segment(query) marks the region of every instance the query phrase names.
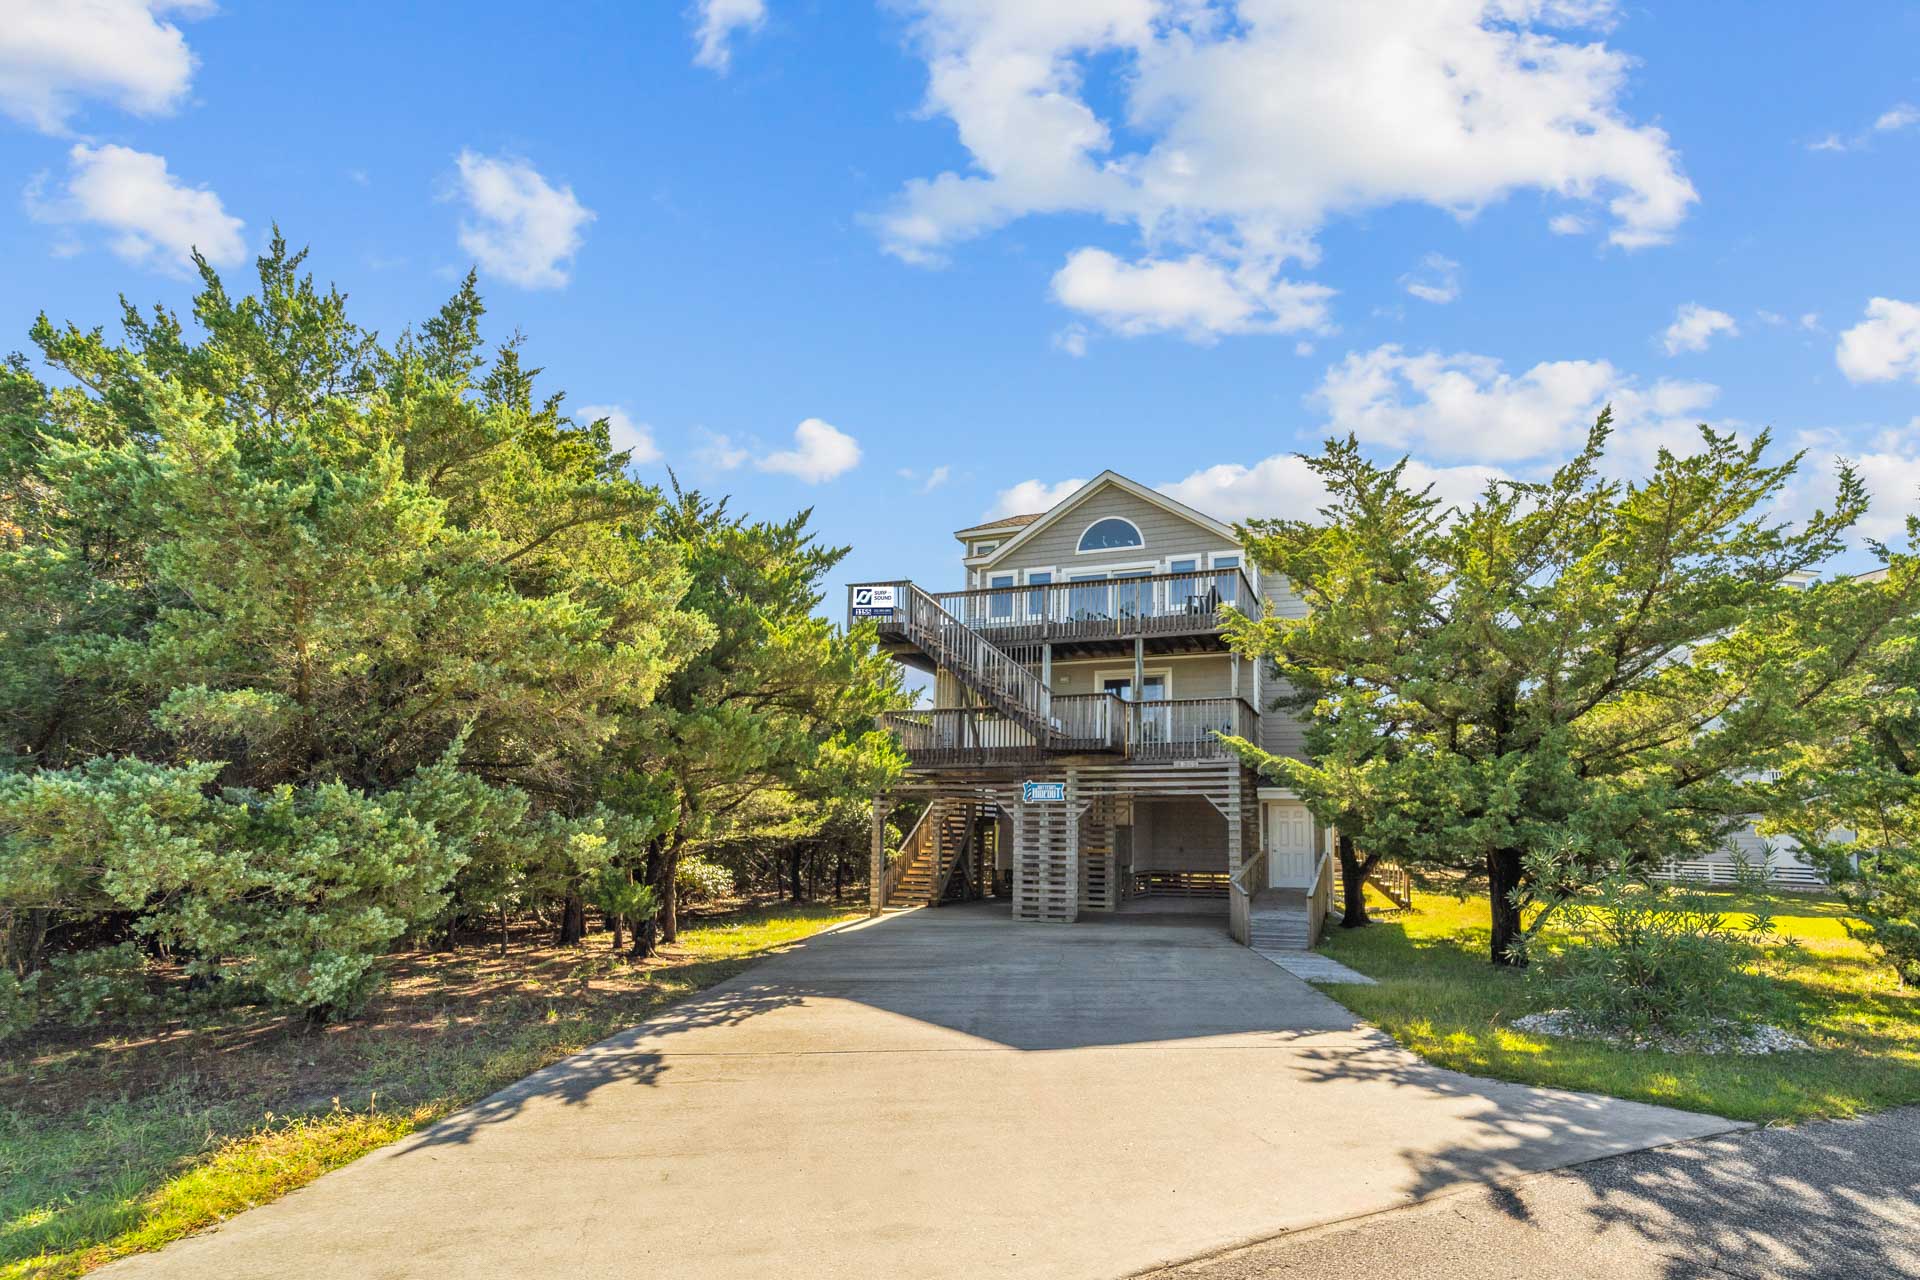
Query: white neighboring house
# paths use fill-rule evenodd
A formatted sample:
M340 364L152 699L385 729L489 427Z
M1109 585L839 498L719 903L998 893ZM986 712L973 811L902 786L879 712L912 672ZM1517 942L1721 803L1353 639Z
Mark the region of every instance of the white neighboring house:
M1823 872L1807 859L1797 841L1785 835L1763 836L1757 831L1757 816L1733 832L1722 847L1704 858L1672 860L1655 876L1661 880L1728 885L1737 879L1742 866L1761 873L1771 883L1787 888L1817 889L1829 884ZM1885 579L1888 571L1881 569L1857 575L1855 580L1871 583ZM1804 587L1812 582L1812 574L1798 575L1795 585Z

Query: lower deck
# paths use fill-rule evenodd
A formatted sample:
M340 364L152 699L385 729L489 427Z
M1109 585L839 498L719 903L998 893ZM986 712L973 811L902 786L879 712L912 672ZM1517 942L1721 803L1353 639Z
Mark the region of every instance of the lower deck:
M1237 761L1190 761L1156 768L1080 760L1029 777L1006 770L917 770L874 803L872 910L992 897L1005 899L1016 921L1064 923L1081 919L1168 915L1213 918L1239 942L1284 939L1288 949L1312 946L1331 901L1332 881L1325 835L1292 794L1264 787Z

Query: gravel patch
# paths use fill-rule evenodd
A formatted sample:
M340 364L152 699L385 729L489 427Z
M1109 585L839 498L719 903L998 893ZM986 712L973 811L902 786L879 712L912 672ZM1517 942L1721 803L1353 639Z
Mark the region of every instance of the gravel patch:
M1598 1039L1630 1049L1671 1052L1761 1054L1811 1049L1809 1042L1769 1023L1746 1027L1729 1022L1685 1035L1661 1033L1640 1037L1593 1027L1569 1010L1552 1010L1518 1017L1510 1025L1516 1030L1549 1036Z

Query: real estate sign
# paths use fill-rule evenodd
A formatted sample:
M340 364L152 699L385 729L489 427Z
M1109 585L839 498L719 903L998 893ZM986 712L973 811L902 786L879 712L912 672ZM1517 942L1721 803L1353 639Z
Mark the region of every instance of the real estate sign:
M854 586L851 612L854 617L871 617L892 619L896 608L897 587L892 586Z
M1023 783L1023 801L1029 803L1064 802L1066 798L1066 787L1064 782L1038 781L1028 780Z

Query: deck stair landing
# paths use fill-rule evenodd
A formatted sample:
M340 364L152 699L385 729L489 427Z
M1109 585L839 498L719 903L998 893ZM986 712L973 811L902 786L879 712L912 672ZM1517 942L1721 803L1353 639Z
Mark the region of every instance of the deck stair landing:
M1306 982L1374 984L1374 980L1311 949L1316 939L1310 923L1310 898L1303 891L1267 889L1256 894L1251 905L1249 920L1249 946L1264 958Z
M1303 891L1266 889L1257 893L1252 901L1249 919L1249 945L1257 950L1308 951L1315 940L1309 916L1310 906L1308 895Z

